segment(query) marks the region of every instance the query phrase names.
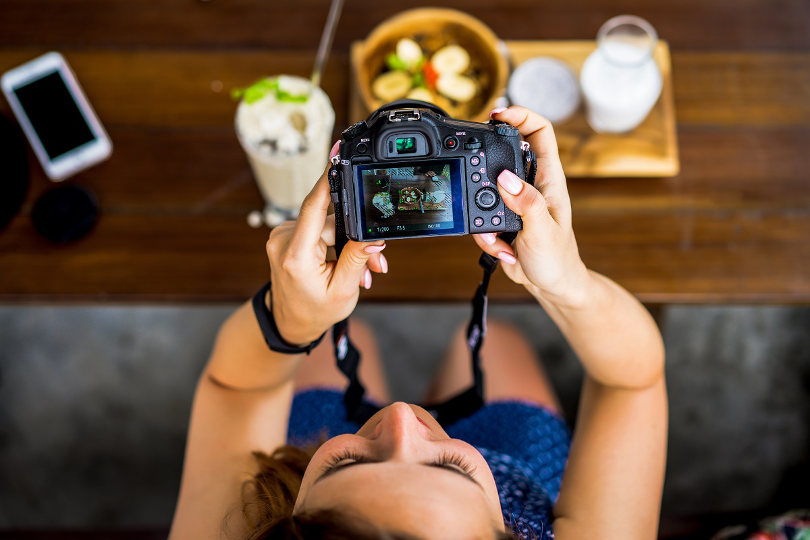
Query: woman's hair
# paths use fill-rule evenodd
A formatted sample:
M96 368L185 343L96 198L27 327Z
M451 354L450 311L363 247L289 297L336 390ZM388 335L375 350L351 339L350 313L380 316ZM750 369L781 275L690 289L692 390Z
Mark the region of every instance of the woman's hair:
M384 530L364 518L341 511L329 509L293 514L293 510L305 471L317 446L307 450L303 450L294 446L282 446L269 455L263 452L252 452L259 467L258 473L243 484L241 513L247 529L246 540L266 540L270 539L289 540L319 539L332 540L354 539L359 540L412 540L414 536ZM521 537L508 529L506 532L494 531L495 540L511 540Z

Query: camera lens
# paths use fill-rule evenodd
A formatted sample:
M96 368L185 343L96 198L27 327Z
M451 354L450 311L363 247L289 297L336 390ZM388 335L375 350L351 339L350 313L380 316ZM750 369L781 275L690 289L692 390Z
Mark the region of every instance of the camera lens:
M475 196L475 202L478 207L483 210L490 210L498 204L498 196L494 189L487 187L479 190Z

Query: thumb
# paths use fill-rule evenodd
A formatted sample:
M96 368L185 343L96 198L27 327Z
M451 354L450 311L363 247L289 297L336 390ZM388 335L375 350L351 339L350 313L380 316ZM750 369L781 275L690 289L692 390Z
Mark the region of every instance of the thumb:
M545 198L536 188L508 170L504 170L497 177L499 192L506 206L523 218L524 228L529 229L540 225L550 216Z
M344 247L336 264L335 271L328 288L346 292L356 290L361 282L368 260L372 254L378 253L384 249L386 245L382 240L374 242L358 242L349 240Z

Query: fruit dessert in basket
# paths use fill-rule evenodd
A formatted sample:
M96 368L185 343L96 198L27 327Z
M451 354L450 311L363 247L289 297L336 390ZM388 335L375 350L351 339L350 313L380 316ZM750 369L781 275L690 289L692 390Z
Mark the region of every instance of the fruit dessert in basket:
M459 44L449 43L439 36L414 36L414 39L402 38L396 44L395 49L386 56L384 70L372 81L372 91L375 97L384 102L388 102L403 98L416 99L436 104L448 111L452 115L467 115L479 105L482 87L480 83L481 71L472 60L468 51Z

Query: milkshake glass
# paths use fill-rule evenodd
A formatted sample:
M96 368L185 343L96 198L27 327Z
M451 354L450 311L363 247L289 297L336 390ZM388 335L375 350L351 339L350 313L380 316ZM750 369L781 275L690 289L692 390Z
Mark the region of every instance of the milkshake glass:
M327 164L334 121L334 111L327 95L320 87L314 87L308 79L286 75L278 75L261 81L245 91L236 113L235 123L237 136L248 157L255 178L266 203L264 217L268 225L275 226L286 220L296 218L302 202L323 172Z

